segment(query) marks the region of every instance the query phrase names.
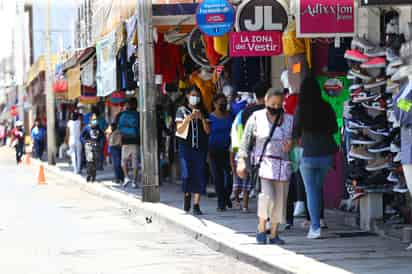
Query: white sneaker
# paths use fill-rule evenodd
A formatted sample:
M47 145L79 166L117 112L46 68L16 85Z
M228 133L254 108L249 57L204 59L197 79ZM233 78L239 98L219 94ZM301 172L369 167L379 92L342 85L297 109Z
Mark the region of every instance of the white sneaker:
M127 177L126 177L124 181L123 187L125 188L131 183L131 179Z
M255 189L252 189L249 194L249 199L252 199L256 197L256 193Z
M313 230L312 227L309 231L309 232L307 236L308 239L320 239L321 237L321 230L320 228L316 230Z
M300 217L304 216L306 212L305 213L305 209L304 202L302 201L297 201L295 205L294 213L294 217Z
M408 251L412 251L412 243L405 249Z

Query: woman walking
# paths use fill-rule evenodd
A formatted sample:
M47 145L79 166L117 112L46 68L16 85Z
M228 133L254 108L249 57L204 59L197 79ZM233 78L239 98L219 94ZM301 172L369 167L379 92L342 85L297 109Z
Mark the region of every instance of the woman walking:
M240 178L246 178L247 174L246 161L250 158L253 151L254 165L258 167L258 172L261 182L261 192L258 198L258 213L259 223L256 238L258 244L267 244L266 229L266 223L269 218L272 226L269 241L270 244L282 245L286 242L279 237L278 230L279 223L285 223L286 219L287 198L289 186L289 180L292 172L288 154L292 146L293 115L283 113L282 107L284 96L283 91L278 91L270 88L265 97L265 109L253 113L247 122L242 142L239 149L239 157L237 171Z
M181 171L183 183L182 187L184 194L184 210L189 213L191 206L191 198L194 193L193 215L201 215L200 204L200 195L206 192L206 162L208 147L208 135L210 132L209 120L208 119L202 103L200 91L193 86L187 96L187 101L184 106L180 107L177 111L176 116L176 134L178 138L179 148L179 154L181 162Z
M218 200L217 211L225 211L227 207L232 208L230 197L232 190L232 179L230 161L230 133L233 121L232 114L227 109L227 100L225 94L216 94L213 99L213 108L214 110L209 117L210 123L209 152L212 174L213 179Z
M321 216L322 195L324 180L333 163L333 155L337 152L338 148L334 139L333 134L338 130L335 113L328 103L324 101L321 96L321 89L316 79L312 77L308 77L302 83L297 112L296 112L293 138L300 139L303 152L300 168L305 187L311 224L307 238L312 239L317 239L321 237L321 226L320 222Z
M112 158L112 162L115 174L115 183L119 183L123 182L124 178L124 174L122 169L121 156L122 138L119 130L116 123L112 123L110 127L110 131L111 131L109 138L109 145L110 153Z

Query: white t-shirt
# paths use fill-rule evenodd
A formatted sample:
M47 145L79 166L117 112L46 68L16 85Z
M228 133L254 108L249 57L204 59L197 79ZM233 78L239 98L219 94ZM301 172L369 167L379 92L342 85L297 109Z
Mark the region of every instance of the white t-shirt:
M69 122L68 120L67 126L69 130L69 145L79 144L80 142L81 129L81 125L80 120L75 120L77 121L70 120Z

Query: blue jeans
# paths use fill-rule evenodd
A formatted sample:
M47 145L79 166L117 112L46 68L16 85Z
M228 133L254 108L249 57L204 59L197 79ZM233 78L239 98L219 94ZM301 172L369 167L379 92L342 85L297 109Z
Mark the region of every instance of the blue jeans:
M320 228L321 203L323 187L326 176L332 166L333 160L333 155L325 155L327 156L311 157L303 157L301 161L300 170L303 178L308 204L309 213L311 218L311 227L314 231Z
M124 178L124 176L121 165L121 147L110 147L110 151L111 153L114 170L116 179L119 180L123 180Z

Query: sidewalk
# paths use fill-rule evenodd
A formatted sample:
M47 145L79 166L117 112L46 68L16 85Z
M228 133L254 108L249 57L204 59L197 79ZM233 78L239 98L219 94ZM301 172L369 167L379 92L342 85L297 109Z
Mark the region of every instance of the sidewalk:
M368 273L381 274L395 273L400 274L411 274L411 266L412 252L405 251L405 245L396 240L376 236L343 225L342 216L332 211L327 212L327 220L329 227L325 234L325 239L317 240L309 240L305 238L307 231L300 227L302 220L296 220L294 228L282 235L288 244L282 247L274 246L262 246L255 244L256 218L256 199L251 202L251 213L246 214L234 209L219 214L216 210L216 198L202 197L201 205L202 211L206 214L199 218L184 213L182 209L182 194L178 185L167 183L161 187L161 204L141 203L141 188L125 190L120 186L111 182L113 176L110 167L106 167L106 171L98 173L98 183L87 184L82 176L73 174L67 163L59 163L56 167L45 165L46 173L51 172L79 184L82 189L93 194L117 201L127 207L131 213L135 211L144 212L148 216L152 216L153 221L160 222L171 228L179 230L206 244L213 249L232 256L240 260L251 264L271 273L306 273L326 274L355 273L364 274Z

